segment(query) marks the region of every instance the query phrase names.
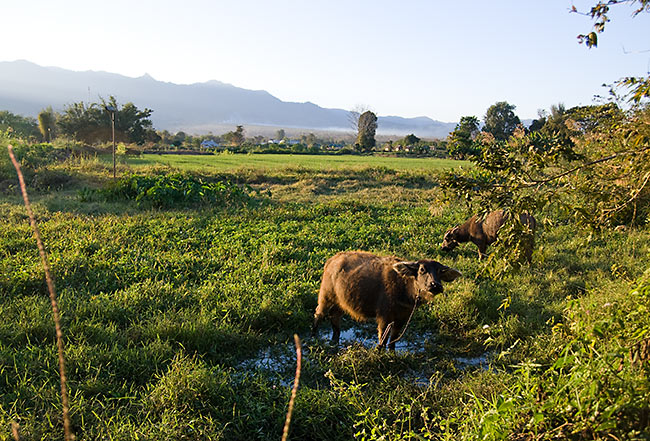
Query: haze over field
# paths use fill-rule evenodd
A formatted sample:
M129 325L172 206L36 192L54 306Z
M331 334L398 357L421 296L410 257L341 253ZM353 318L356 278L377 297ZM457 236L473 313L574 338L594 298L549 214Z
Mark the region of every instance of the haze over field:
M140 107L153 108L152 120L156 128L174 131L182 130L190 133L225 132L237 124L268 126L271 133L278 127L338 131L351 131L347 111L342 109L326 109L311 103L292 103L284 102L265 91L247 90L216 81L184 85L158 81L147 74L137 79L106 72L78 72L52 67L42 67L26 61L0 62L0 108L35 117L41 109L50 105L59 111L66 105L77 101L96 102L99 96L106 98L112 94L122 103L131 101ZM407 119L399 117L379 117L379 133L403 135L414 132L421 136L444 137L454 128L455 123L444 123L425 117ZM249 134L256 132L248 130Z

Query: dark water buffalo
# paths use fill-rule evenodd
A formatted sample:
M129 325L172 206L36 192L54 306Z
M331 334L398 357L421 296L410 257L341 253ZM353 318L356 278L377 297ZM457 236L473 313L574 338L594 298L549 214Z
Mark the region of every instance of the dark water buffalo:
M482 220L476 215L469 218L466 222L447 231L444 237L442 245L442 250L447 251L453 250L458 244L470 241L478 246L479 260L484 257L487 247L497 240L497 233L508 218L503 210L497 210L490 213ZM536 222L534 217L526 212L520 215L520 221L523 225L528 227L531 232L525 239L525 254L528 261L530 263L534 246L534 234L536 227Z
M315 335L320 321L328 314L333 327L332 344L337 345L340 337L340 321L343 314L347 313L354 319L360 321L376 318L380 343L384 332L388 324L392 323L389 348L394 349L396 339L411 314L417 298L422 303L432 300L435 295L443 292L442 282L451 282L461 275L459 271L432 260L420 260L416 262L404 261L396 257L384 257L360 251L338 253L327 261L324 268L316 311L311 334Z

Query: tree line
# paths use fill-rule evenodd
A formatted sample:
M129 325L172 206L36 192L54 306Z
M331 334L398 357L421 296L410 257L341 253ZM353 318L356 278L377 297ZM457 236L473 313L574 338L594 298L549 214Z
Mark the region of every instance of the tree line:
M150 117L153 111L149 109L140 109L131 102L120 105L112 95L108 100L102 98L96 103L77 102L66 106L62 112L54 112L50 106L40 111L37 119L14 114L7 111L0 111L0 130L12 132L16 136L40 141L49 142L59 136L65 137L89 144L94 144L108 141L112 139L112 112L115 117L115 131L116 141L141 145L147 142L155 142L160 141L160 137L153 128Z

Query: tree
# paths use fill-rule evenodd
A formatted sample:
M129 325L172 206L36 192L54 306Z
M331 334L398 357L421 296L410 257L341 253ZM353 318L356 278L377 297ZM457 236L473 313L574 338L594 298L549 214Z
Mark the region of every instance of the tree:
M8 111L0 111L0 131L4 132L5 131L9 132L15 136L38 139L40 134L36 120L33 118L14 114Z
M38 115L39 129L45 142L50 142L55 136L55 129L56 117L51 107L46 107L48 108L42 110Z
M115 109L115 135L117 140L142 144L151 137L148 132L153 130L150 116L153 111L149 109L139 110L133 103L129 102L120 108L115 97L111 96L108 101L101 99L101 103L91 103L87 105L83 102L73 103L66 107L58 119L57 124L62 134L87 143L103 142L111 140L112 135L111 126L111 114L106 110L109 106Z
M420 142L422 140L414 134L410 134L404 137L402 142L405 146L414 145Z
M236 130L227 133L223 135L223 139L228 143L234 146L241 146L245 140L244 135L244 129L242 125L237 125Z
M468 156L474 155L480 152L480 144L476 140L479 130L480 123L477 117L473 116L463 116L452 133L448 137L448 151L451 156L458 159L463 159Z
M514 112L516 107L504 101L496 103L489 108L484 118L484 131L490 133L498 140L506 140L513 134L515 130L521 123L519 118Z
M358 133L359 127L359 119L362 114L370 110L367 105L356 104L348 113L348 122L352 130L356 133Z
M275 139L279 141L279 140L283 140L285 138L286 134L284 129L281 129L277 130L275 135Z
M301 143L308 147L312 147L316 145L318 141L316 136L313 132L308 134L303 134L301 137Z
M545 125L548 114L546 110L540 109L538 109L538 118L532 121L529 127L528 128L529 132L535 132L541 130L544 125Z
M153 125L150 116L153 111L149 109L139 110L132 102L126 103L120 110L117 104L114 97L111 97L111 105L115 108L119 109L116 115L116 131L120 131L124 133L128 141L138 144L143 144L149 136L148 133L153 130ZM101 101L105 104L103 100Z
M362 151L368 151L376 145L375 137L377 126L377 117L372 111L366 111L359 116L358 125L358 134L356 143Z
M186 139L187 138L187 134L183 131L179 131L173 136L171 144L175 146L176 147L180 147Z

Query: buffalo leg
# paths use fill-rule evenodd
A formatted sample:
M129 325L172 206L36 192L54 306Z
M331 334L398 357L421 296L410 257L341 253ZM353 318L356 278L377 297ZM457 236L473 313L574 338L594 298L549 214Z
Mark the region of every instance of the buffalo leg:
M395 351L395 342L399 337L401 333L402 329L404 325L404 321L398 321L394 322L393 326L390 332L390 342L388 346L391 351Z
M317 309L317 311L314 315L314 319L312 325L311 332L311 336L316 338L318 327L324 316Z
M334 306L329 310L329 315L330 321L332 325L332 335L331 344L334 346L338 346L340 337L340 327L341 319L343 312L338 306Z
M393 328L394 324L388 324L385 319L377 318L378 332L378 342L380 349L386 346L388 340L388 336L383 336L387 331L391 332L389 328Z
M479 260L481 260L484 258L486 254L487 246L486 244L479 244L478 247Z

